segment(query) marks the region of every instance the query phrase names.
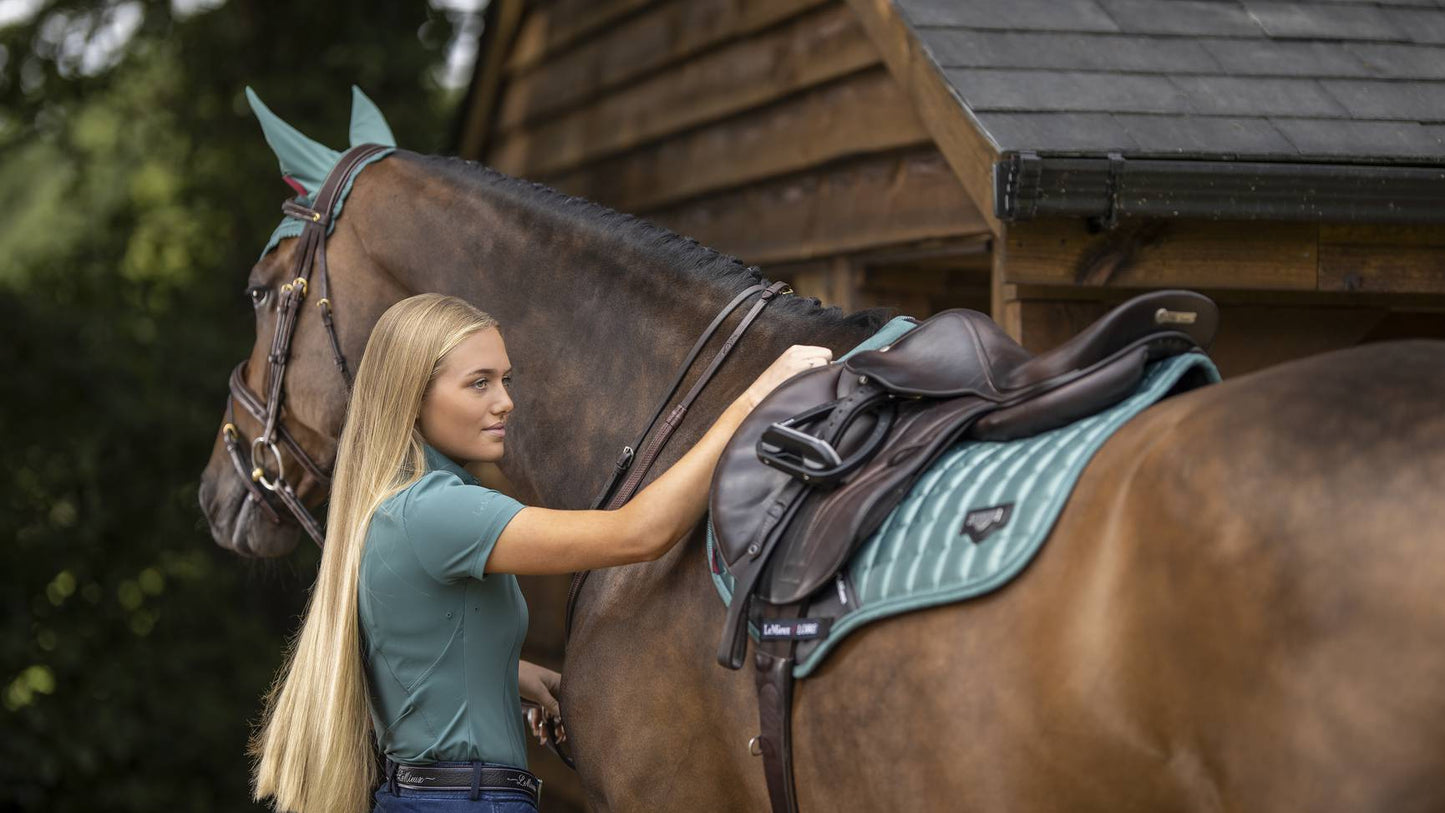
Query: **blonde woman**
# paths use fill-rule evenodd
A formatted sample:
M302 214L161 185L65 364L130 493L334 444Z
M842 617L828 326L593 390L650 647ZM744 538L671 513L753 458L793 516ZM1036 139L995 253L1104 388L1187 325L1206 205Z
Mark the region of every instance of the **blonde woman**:
M513 574L554 574L654 560L670 550L704 515L710 476L724 443L760 398L796 372L831 360L829 349L796 345L780 356L672 467L616 511L569 511L529 507L476 481L463 464L501 459L513 404L508 394L511 367L496 319L455 297L424 293L395 303L379 318L361 358L338 448L322 562L299 636L265 703L264 717L252 741L255 797L286 811L365 811L371 795L377 811L534 811L540 783L527 770L520 698L528 698L556 716L558 674L518 659L527 624L527 608ZM376 775L376 747L385 755L386 777Z

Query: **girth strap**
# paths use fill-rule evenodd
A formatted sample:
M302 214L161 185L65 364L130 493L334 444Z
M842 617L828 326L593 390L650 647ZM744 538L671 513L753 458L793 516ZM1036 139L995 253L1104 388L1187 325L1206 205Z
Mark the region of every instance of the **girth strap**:
M764 640L758 642L755 654L755 674L758 697L759 729L756 752L762 757L772 813L795 813L798 809L792 761L791 716L794 684L793 671L797 642L793 640ZM772 617L782 618L800 615L801 604L781 606L769 606L762 615L764 619Z

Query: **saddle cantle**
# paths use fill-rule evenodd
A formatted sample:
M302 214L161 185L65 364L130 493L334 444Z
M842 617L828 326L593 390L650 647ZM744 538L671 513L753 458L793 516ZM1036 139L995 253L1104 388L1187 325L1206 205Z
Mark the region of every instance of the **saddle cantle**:
M797 375L767 395L724 448L713 478L710 507L720 555L737 584L718 655L721 664L739 669L746 649L746 624L754 598L773 606L799 602L829 582L861 541L874 531L932 461L962 438L1001 440L1028 436L1073 422L1122 400L1137 386L1147 362L1209 345L1217 325L1217 308L1209 298L1189 291L1158 291L1132 298L1056 349L1035 357L1011 339L985 314L960 308L935 314L889 346Z

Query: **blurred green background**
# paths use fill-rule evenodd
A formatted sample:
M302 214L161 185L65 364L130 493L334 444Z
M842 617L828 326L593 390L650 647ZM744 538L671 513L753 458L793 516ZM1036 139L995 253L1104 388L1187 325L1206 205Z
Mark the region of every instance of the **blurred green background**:
M0 652L0 810L250 810L245 740L300 612L317 562L313 548L281 561L248 562L213 545L197 503L197 483L221 420L229 370L252 346L253 323L243 284L289 193L242 94L247 83L283 118L329 146L345 148L352 82L383 109L403 148L448 153L481 10L416 2L59 2L0 0L0 491L0 581L4 629Z

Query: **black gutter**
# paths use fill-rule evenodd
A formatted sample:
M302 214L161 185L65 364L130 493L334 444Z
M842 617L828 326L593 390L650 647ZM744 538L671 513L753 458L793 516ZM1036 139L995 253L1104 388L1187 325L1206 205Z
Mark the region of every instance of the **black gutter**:
M1005 223L1044 217L1083 217L1110 227L1125 217L1339 222L1344 223L1445 224L1445 166L1427 167L1134 159L1115 154L1102 158L1046 157L1026 152L1007 155L993 166L995 216Z

